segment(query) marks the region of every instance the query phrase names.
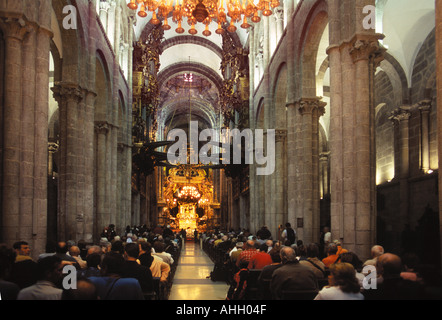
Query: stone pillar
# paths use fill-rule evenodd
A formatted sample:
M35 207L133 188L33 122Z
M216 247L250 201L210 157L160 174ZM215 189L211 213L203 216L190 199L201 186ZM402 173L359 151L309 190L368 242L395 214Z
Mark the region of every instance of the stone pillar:
M83 98L81 90L76 84L70 83L57 83L53 89L54 97L59 105L60 114L59 118L60 136L59 169L58 206L58 235L59 239L68 240L76 240L77 196L77 179L80 172L78 165L79 159L76 152L78 147L78 138L80 133L78 119L79 105Z
M399 136L397 140L400 141L399 146L400 146L399 155L399 161L398 163L399 167L399 171L397 177L400 179L408 179L409 175L409 120L411 116L411 107L407 106L402 106L394 111L392 117L389 118L398 126L398 130Z
M4 88L3 137L4 141L3 148L3 167L2 226L2 238L4 242L10 245L20 237L20 150L20 130L21 98L21 84L22 76L21 72L22 64L22 49L23 41L30 30L26 22L20 19L5 19L1 18L0 22L3 32L5 40L5 77Z
M302 164L299 183L301 187L297 189L301 192L302 200L302 211L298 211L298 215L296 217L297 221L301 222L302 227L296 226L299 237L306 243L318 242L320 233L320 210L319 171L319 118L324 114L326 104L321 102L321 98L304 98L299 101L299 111L301 115L301 133L297 142L300 147L298 151L299 158Z
M400 220L405 225L409 223L409 186L408 182L409 174L409 120L411 116L411 107L407 106L402 106L394 111L392 116L390 119L394 121L395 125L399 127L394 131L400 133L396 140L400 141L399 146L399 161L395 161L399 166L399 172L395 178L399 180L399 188L400 206L399 210Z
M108 28L108 11L110 7L109 3L105 1L100 1L99 4L100 12L99 10L99 15L101 22L102 25L105 31L107 32Z
M286 165L286 152L287 130L283 129L277 129L275 133L275 170L272 183L274 187L271 193L271 197L268 198L271 202L273 208L272 225L273 225L272 236L278 229L279 225L285 225L285 221L287 218L287 209L286 200L288 191L285 182L285 178L287 174Z
M278 7L274 9L274 16L276 27L276 43L277 45L280 40L284 31L284 10L282 7Z
M94 111L95 102L97 95L95 92L85 90L85 119L83 136L84 136L84 197L83 238L87 243L92 243L94 239L94 166L95 162L94 157L94 142L95 134Z
M422 149L422 161L421 168L422 172L427 173L430 169L430 142L429 135L430 131L429 124L429 117L431 109L431 100L425 100L418 103L418 107L420 111L421 115Z
M375 69L382 59L382 50L378 44L382 36L363 29L362 22L364 17L358 6L350 6L351 1L328 0L330 45L327 51L330 63L331 113L330 121L331 181L331 225L333 239L341 239L345 248L358 254L362 260L370 256L370 247L375 244L376 224L375 146L374 139L374 75ZM375 1L367 1L368 5Z
M95 122L96 143L97 147L96 156L96 187L95 191L96 197L96 213L95 230L94 234L98 238L102 230L105 226L109 225L110 220L110 215L106 207L107 194L106 189L106 184L107 179L106 170L107 169L106 162L106 140L109 130L109 125L105 122Z
M329 152L325 152L327 153L321 153L319 158L320 168L320 174L321 180L320 178L321 187L320 185L322 198L326 198L330 195L329 182Z

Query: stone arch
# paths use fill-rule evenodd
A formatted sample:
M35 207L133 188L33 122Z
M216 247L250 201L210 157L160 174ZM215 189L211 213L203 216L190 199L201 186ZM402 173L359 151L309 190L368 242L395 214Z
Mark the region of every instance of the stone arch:
M110 120L111 112L109 106L112 100L111 95L112 89L109 75L109 71L105 62L103 56L100 51L97 51L96 60L96 75L95 84L97 96L95 102L95 121L105 121Z
M300 53L300 67L302 75L301 96L304 97L316 97L316 68L319 46L325 30L328 24L328 18L327 5L325 1L318 1L313 7L310 12L310 16L304 24L303 30L300 43L303 44L299 47Z
M265 124L265 107L264 98L261 98L259 101L257 110L256 115L256 127L259 129L263 129Z
M394 100L397 105L404 104L408 104L409 102L408 81L405 72L403 68L400 64L392 55L385 51L384 56L385 59L381 62L380 67L388 76L394 88L394 93L395 97Z
M81 73L83 64L81 57L85 56L85 52L80 51L87 49L86 41L87 37L87 33L84 29L84 24L82 21L82 17L88 17L87 12L84 7L84 5L80 5L76 2L68 0L54 0L52 5L58 26L58 30L60 30L60 36L62 40L62 60L63 64L61 77L63 82L80 83L82 75ZM64 16L63 8L68 5L72 5L76 7L77 11L77 29L68 29L62 28Z
M274 122L275 128L281 129L285 129L287 126L286 105L287 99L287 65L283 62L278 69L275 80L273 88L274 106Z

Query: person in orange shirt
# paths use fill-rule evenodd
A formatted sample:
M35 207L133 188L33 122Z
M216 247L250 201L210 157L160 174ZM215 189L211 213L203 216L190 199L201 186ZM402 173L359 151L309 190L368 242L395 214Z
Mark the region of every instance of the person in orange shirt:
M333 243L329 245L328 250L327 252L328 256L322 260L322 261L326 267L327 268L331 267L330 266L338 261L340 256L336 253L338 253L338 246L334 243Z
M348 250L343 248L342 247L341 243L337 240L336 241L335 239L334 244L336 244L338 249L336 254L339 256L340 255L344 253L348 253Z

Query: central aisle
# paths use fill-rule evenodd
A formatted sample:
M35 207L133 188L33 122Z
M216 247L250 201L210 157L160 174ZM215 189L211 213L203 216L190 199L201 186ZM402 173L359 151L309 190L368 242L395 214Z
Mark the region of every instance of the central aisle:
M212 270L213 270L214 264L208 256L204 252L199 245L192 242L185 242L184 246L181 253L177 269L174 278L169 300L225 300L229 286L223 282L214 282L207 278Z

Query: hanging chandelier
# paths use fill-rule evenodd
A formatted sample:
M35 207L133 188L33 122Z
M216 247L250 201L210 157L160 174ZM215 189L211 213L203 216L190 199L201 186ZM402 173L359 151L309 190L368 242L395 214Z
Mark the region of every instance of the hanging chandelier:
M155 25L161 24L161 19L163 19L162 29L167 30L171 29L168 20L170 15L172 15L172 21L177 24L176 33L181 34L185 32L182 24L186 19L190 28L188 32L193 35L199 33L195 28L196 23L201 23L205 25L205 30L201 33L205 36L211 36L209 25L213 22L217 23L218 27L215 32L222 35L225 31L223 26L227 24L230 17L230 23L226 30L233 33L237 30L236 23L241 23L241 28L246 29L251 28L248 19L255 23L261 22L260 13L264 16L269 16L273 13L272 9L280 6L279 0L130 0L128 7L133 10L139 10L138 15L143 18L148 16L147 12L152 12L152 18L150 22Z

